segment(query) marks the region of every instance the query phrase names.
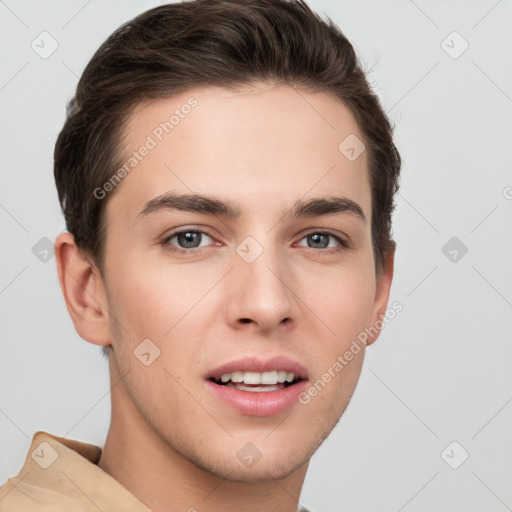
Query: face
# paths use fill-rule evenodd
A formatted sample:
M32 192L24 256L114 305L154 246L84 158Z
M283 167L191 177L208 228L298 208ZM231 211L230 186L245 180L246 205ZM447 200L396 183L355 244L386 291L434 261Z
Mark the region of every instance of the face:
M340 371L336 364L360 333L381 317L387 301L379 298L371 239L371 195L365 151L356 160L346 158L337 147L351 133L363 140L353 116L340 101L326 94L298 92L289 87L257 84L236 91L211 87L137 106L125 130L127 158L138 152L137 161L109 199L106 209L107 238L104 288L110 316L114 363L124 377L126 408L143 418L155 437L199 467L230 480L250 481L282 478L306 463L341 417L356 386L364 356L362 347ZM172 129L161 127L177 109ZM317 382L316 392L307 392Z

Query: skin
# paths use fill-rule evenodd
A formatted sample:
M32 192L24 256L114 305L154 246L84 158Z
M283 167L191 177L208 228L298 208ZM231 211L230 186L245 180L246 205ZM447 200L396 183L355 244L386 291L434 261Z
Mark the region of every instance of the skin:
M318 380L363 330L385 315L393 273L393 250L388 254L386 271L376 276L371 239L371 199L366 152L351 162L337 149L341 141L351 133L363 139L355 119L343 103L328 94L296 91L290 87L257 83L237 90L210 87L138 105L124 130L127 155L142 145L154 128L193 95L199 103L125 178L108 200L106 211L107 230L106 259L103 275L85 260L68 232L58 236L55 247L60 281L68 309L79 335L91 343L114 348L110 358L112 420L99 465L154 511L268 511L295 512L310 458L340 419L356 387L364 357L364 349L306 405L296 403L290 411L266 417L244 415L222 403L204 387L204 374L222 364L248 355L263 359L282 354L306 366L310 384ZM238 204L242 215L237 219L169 209L136 219L148 201L167 192L209 195ZM367 222L347 212L295 219L283 215L297 200L334 196L346 197L360 205ZM176 237L164 244L160 241L179 227L204 231L200 249L190 256L171 251L181 247ZM160 349L160 356L147 367L133 354L138 345L148 337ZM252 236L264 250L253 263L246 263L235 250L247 236ZM250 441L263 455L251 468L241 463L236 453ZM346 249L333 238L321 238L330 245L326 249L306 236L329 230L351 243Z

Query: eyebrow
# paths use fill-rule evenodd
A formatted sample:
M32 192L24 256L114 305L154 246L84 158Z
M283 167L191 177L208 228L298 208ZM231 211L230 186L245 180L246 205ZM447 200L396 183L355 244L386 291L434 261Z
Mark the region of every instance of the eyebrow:
M240 218L242 211L240 205L231 201L226 201L213 197L194 194L180 194L169 192L152 199L147 202L144 207L136 216L135 220L139 221L153 213L168 210L177 210L212 215L219 215L234 219ZM310 217L342 213L348 213L362 220L365 225L367 220L361 207L355 202L347 198L330 196L305 200L300 199L294 203L291 209L284 213L283 217L294 218Z

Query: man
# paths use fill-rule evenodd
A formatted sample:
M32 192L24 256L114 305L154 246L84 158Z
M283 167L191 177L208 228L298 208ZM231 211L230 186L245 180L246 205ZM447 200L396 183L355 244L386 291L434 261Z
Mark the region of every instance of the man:
M393 142L391 126L357 62L352 46L336 26L319 18L300 0L200 0L156 7L122 26L97 51L83 73L55 149L55 178L68 232L58 235L55 245L59 279L70 316L80 337L105 349L109 359L112 405L111 425L103 448L41 432L35 434L24 468L0 490L0 510L84 510L296 512L310 458L338 422L349 402L359 378L366 346L377 340L387 307L392 277L395 244L391 238L391 220L401 161Z

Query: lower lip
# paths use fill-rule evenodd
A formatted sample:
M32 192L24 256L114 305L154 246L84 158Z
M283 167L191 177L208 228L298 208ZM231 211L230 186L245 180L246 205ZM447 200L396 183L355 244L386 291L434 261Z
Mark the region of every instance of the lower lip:
M207 379L206 386L215 396L228 405L244 415L257 416L271 416L276 415L289 409L295 405L298 401L298 396L307 388L307 380L302 380L290 386L279 390L266 392L254 392L239 390L235 388L217 384Z

